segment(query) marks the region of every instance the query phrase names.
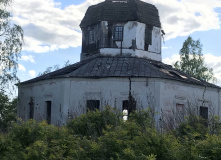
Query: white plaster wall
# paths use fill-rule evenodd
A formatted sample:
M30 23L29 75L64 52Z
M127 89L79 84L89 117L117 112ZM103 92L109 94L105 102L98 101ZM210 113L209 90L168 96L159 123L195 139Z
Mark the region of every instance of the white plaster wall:
M101 49L100 50L100 54L103 55L108 55L113 56L120 55L121 49L119 48L103 48ZM124 55L128 55L135 56L135 51L131 49L122 49L123 56Z
M144 49L145 43L144 45L145 41L145 32L146 24L141 23L137 22L136 35L136 46L138 50L144 50Z
M132 40L136 40L136 32L138 24L138 22L134 21L130 21L132 22L128 22L125 24L121 24L124 25L123 38L122 47L124 48L128 48L132 46ZM115 41L117 42L115 42L119 49L121 46L121 42ZM121 25L120 23L119 25Z
M68 78L64 79L50 80L33 83L30 85L23 85L19 87L19 95L18 116L24 120L28 120L30 97L33 97L35 106L34 114L34 118L40 121L45 119L45 101L52 101L52 123L57 125L64 124L70 118L72 118L86 112L86 100L100 100L100 110L102 110L104 106L109 105L118 108L121 112L122 108L122 101L128 99L130 85L129 78L103 78L99 79ZM151 107L155 114L155 118L158 129L159 127L159 120L161 117L162 112L167 112L175 107L176 103L182 103L186 105L188 101L197 101L199 106L203 99L204 99L209 108L210 113L220 116L220 94L217 89L209 88L205 88L201 86L193 85L175 81L150 78L131 78L131 92L137 103L137 109L146 109L147 107Z
M176 81L166 80L161 80L160 85L160 101L161 115L163 112L164 116L165 119L168 114L168 116L173 115L176 113L176 104L183 104L185 107L186 116L188 116L188 113L191 112L195 113L199 115L199 107L202 106L208 107L209 115L209 116L216 115L221 116L220 113L220 99L219 90L215 88L207 87L196 85L189 84Z
M67 118L72 118L86 112L86 100L100 100L100 109L102 110L104 106L109 105L118 108L121 112L122 108L122 101L128 99L129 93L129 78L116 78L94 79L75 79L52 80L50 80L34 83L31 85L25 85L19 88L19 102L18 117L20 117L24 120L28 120L29 112L29 107L30 97L33 97L34 101L35 108L34 113L34 119L39 121L47 119L45 115L46 109L45 111L46 106L45 101L52 101L52 118L51 123L58 125L63 124L69 119ZM159 83L154 80L143 78L131 78L131 91L133 96L137 102L137 109L143 109L156 104L153 104L153 101L160 101L156 99L155 93L156 86L159 86Z
M124 27L124 31L122 45L122 54L125 55L129 55L133 56L142 57L155 60L160 61L162 60L161 51L161 29L157 27L153 27L152 36L152 45L149 45L148 51L144 51L145 43L145 32L146 24L134 21L130 21L126 23L120 23L116 25L123 25ZM109 55L113 56L118 55L121 53L121 42L117 41L114 43L116 44L118 48L101 48L100 50L100 54L103 55ZM134 41L135 45L133 49L128 49L132 47L132 41ZM101 23L106 25L104 26L106 26L108 22L104 21Z
M19 86L18 99L18 117L19 117L23 120L28 120L29 116L29 107L30 97L32 97L34 102L34 119L38 120L39 121L46 120L46 101L50 101L52 102L51 111L51 123L58 125L62 124L67 121L66 120L66 108L69 106L66 106L66 100L64 97L68 95L66 85L67 81L64 79L57 80L59 79L55 80L49 80L25 85Z
M161 52L161 29L157 27L153 27L152 36L152 45L149 45L148 51L151 52L157 53L160 54Z
M156 53L152 52L149 52L141 50L136 50L135 52L135 56L139 57L144 58L150 59L158 61L162 61L162 57L161 54Z

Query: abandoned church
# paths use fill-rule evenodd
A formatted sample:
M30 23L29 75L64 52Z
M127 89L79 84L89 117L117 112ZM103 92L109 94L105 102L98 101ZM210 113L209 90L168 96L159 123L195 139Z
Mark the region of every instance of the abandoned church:
M159 127L160 119L166 121L171 119L177 119L182 120L190 109L207 120L211 115L220 115L220 100L221 96L220 92L221 88L213 84L200 80L173 68L169 65L162 63L161 48L162 30L158 10L154 5L146 3L140 0L106 0L96 5L90 6L87 10L80 26L82 30L82 49L80 62L74 64L50 73L21 83L18 87L18 117L25 121L29 119L34 119L38 121L47 120L48 123L59 125L66 124L67 120L87 112L87 111L96 109L103 110L105 106L109 106L114 107L120 111L125 111L125 116L135 110L142 110L151 107L155 114L154 117Z

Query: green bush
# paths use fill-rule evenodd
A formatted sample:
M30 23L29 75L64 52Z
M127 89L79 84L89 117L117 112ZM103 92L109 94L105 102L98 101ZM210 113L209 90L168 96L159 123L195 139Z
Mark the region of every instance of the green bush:
M29 120L28 122L21 122L13 125L8 133L0 134L0 159L3 160L83 160L155 160L194 160L207 159L216 160L221 159L221 137L219 127L212 127L216 134L212 134L210 127L206 127L199 117L190 117L176 129L170 133L159 133L154 125L154 121L150 111L142 111L132 113L127 121L123 121L121 115L109 107L102 111L89 112L72 120L67 126L60 127L56 127L52 125L48 125L45 121L39 123L33 120ZM217 125L220 122L216 120Z

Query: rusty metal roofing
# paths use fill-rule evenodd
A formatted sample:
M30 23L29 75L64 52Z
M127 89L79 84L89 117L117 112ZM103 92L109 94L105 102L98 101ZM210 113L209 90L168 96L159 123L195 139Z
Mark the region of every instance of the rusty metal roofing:
M167 65L161 62L148 59L141 58L135 57L121 57L101 56L82 61L69 66L50 73L30 80L20 83L22 84L26 84L40 81L44 80L62 78L97 78L120 77L137 77L154 78L158 78L174 80L183 82L191 84L220 88L220 87L202 80L197 79L191 76L173 68L169 65Z
M116 0L107 0L105 1L100 3L96 5L93 5L88 8L84 17L80 25L80 27L86 27L90 25L96 24L102 21L106 21L114 23L114 22L118 22L137 21L152 26L161 27L161 25L157 8L153 5L148 3L143 2L139 0L129 0L125 1L121 0L122 1Z

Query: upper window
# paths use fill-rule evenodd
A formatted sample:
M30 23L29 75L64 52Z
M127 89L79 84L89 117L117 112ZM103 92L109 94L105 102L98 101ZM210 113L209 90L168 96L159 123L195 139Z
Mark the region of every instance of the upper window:
M94 33L91 29L91 31L89 31L89 41L90 45L92 42L93 44L95 40Z
M115 26L114 31L113 37L115 41L123 41L123 26Z
M87 110L95 111L97 108L99 110L100 105L100 101L98 100L87 100Z

